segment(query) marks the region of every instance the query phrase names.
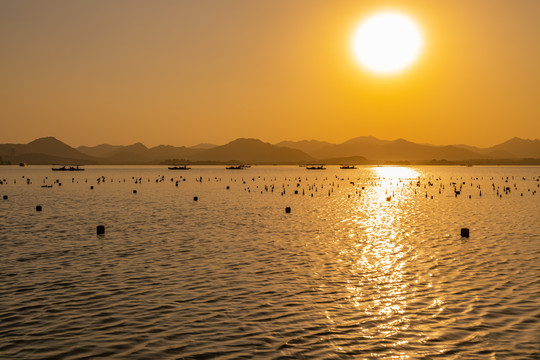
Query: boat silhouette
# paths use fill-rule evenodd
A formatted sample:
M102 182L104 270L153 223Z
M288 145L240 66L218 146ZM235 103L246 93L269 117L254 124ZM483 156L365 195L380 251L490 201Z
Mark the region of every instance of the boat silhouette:
M186 166L188 165L183 164L181 165L176 165L168 167L169 170L187 170L192 169Z
M325 170L327 169L323 166L325 165L306 165L306 169L309 170Z
M85 169L79 167L83 165L64 165L58 168L52 168L52 171L84 171Z

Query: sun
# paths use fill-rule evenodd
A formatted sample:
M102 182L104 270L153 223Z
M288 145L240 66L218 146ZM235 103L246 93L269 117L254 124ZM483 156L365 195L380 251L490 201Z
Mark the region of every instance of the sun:
M422 34L419 28L413 20L407 16L396 12L381 12L370 16L361 23L354 33L352 45L354 54L361 65L376 74L387 75L398 73L413 64L420 54L423 46L423 39Z

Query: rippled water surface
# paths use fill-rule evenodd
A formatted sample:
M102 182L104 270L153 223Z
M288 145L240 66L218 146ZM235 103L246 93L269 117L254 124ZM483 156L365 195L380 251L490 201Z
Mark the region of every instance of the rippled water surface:
M0 359L106 359L372 358L540 359L540 167L365 167L347 171L334 167L319 171L296 167L254 167L235 172L221 167L198 167L185 171L170 171L161 167L88 167L84 172L52 172L49 167L0 167L0 195L9 197L0 201ZM470 229L470 238L460 237L462 226ZM96 235L96 225L105 225L105 235Z

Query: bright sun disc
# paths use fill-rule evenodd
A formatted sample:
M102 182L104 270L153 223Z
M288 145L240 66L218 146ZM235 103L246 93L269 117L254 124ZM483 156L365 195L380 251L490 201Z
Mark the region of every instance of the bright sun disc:
M355 32L353 39L353 52L360 63L366 68L375 73L382 74L390 74L398 72L404 69L413 63L419 55L422 48L423 41L421 33L416 24L409 17L393 12L386 12L373 15L362 22Z

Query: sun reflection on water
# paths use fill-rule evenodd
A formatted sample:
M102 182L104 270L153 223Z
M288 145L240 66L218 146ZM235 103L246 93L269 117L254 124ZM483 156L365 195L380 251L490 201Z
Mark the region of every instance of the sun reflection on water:
M373 170L378 186L373 187L376 197L379 202L392 200L397 198L398 200L406 196L410 195L410 187L404 186L407 184L418 179L420 175L416 170L406 167L384 166L382 167L374 167Z
M340 255L346 257L352 262L353 272L356 276L350 278L346 286L350 295L349 300L353 306L362 312L365 318L360 329L362 336L373 339L385 338L389 340L392 347L405 346L410 341L402 335L410 332L410 318L415 315L410 308L418 289L419 278L423 277L410 270L415 268L419 250L408 241L412 235L404 223L410 216L410 210L413 205L416 184L421 174L416 170L405 167L374 167L371 182L363 191L360 200L356 202L354 211L363 215L351 220L363 229L357 235L354 246L341 251ZM428 279L420 279L424 288L431 286ZM442 306L443 300L435 299L434 304Z
M392 179L400 179L404 180L417 178L421 174L416 170L408 167L394 166L378 166L372 168L376 175L383 178Z

